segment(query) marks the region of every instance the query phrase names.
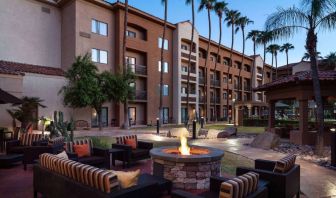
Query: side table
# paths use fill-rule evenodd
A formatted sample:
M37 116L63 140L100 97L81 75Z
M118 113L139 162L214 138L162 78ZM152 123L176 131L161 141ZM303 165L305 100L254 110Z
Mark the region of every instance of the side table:
M112 166L115 166L115 157L112 155L119 154L123 156L123 160L124 158L125 159L125 153L123 149L120 149L112 148L108 150L110 159L110 169L112 169ZM124 160L123 161L123 168L125 168L125 160Z

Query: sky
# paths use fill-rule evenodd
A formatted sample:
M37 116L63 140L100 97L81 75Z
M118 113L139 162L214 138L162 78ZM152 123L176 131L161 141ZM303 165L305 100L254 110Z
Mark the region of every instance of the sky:
M280 7L287 8L293 6L293 5L300 6L300 0L226 0L229 9L239 10L243 16L246 16L255 22L246 28L246 32L256 29L259 30L264 30L264 24L268 16L276 11ZM191 6L185 6L185 0L169 0L168 5L168 21L172 23L176 23L187 20L191 20ZM290 51L289 56L289 63L299 62L305 52L304 44L305 45L306 32L304 30L288 40L282 40L274 42L276 44L281 45L288 42L294 45L295 49ZM158 17L163 18L164 14L164 8L160 0L129 0L130 5ZM336 29L332 32L319 32L318 49L322 56L326 56L331 52L336 52ZM208 20L206 11L196 12L196 28L202 36L208 37ZM218 17L212 12L212 40L218 41L219 31ZM229 46L231 45L231 30L225 25L223 25L222 41L224 45ZM241 32L239 32L235 35L234 48L235 49L242 52L242 39ZM246 55L253 55L253 44L249 39L246 43ZM284 53L279 53L278 58L278 66L285 65L286 63L286 57ZM256 53L263 55L263 47L258 47ZM266 59L266 62L271 63L271 55L269 54ZM200 0L195 0L198 7ZM107 0L110 2L116 2L113 0Z

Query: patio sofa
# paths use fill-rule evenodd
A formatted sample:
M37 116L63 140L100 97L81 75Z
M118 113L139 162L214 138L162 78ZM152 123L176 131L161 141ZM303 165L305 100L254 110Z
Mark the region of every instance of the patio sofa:
M94 147L91 139L87 138L88 139L79 139L75 140L72 142L66 142L64 146L68 156L72 159L81 163L100 167L109 167L109 154L108 149L103 149ZM73 146L76 145L82 145L84 144L88 144L89 146L90 152L90 156L80 157L75 153Z
M255 172L259 174L261 179L269 181L269 197L276 198L292 198L293 196L300 197L300 166L295 164L292 168L283 173L275 171L275 166L277 162L273 161L257 159L255 162L255 168L250 168L238 167L236 171L237 175L240 175L251 171Z
M231 185L230 180L229 178L219 177L212 177L214 176L210 177L210 187L209 191L204 192L197 195L192 193L181 190L176 190L172 192L172 198L218 198L221 192L225 193L227 197L240 197L237 195L233 195L233 192L227 189L227 185ZM268 196L268 187L267 189L268 182L263 180L259 180L256 188L253 192L241 197L248 198L267 198ZM240 188L241 186L235 191L243 192L247 191L247 188Z
M37 146L45 140L44 136L40 134L25 133L20 136L19 140L15 140L7 141L6 144L6 153L9 154L23 154L26 149L33 146Z
M40 163L34 166L33 173L33 179L34 197L36 198L39 192L44 197L52 198L65 197L88 197L103 198L107 197L124 198L142 197L151 198L159 197L157 187L157 183L153 181L147 181L142 183L138 182L138 184L129 188L121 189L118 182L117 176L110 171L101 169L88 165L84 165L78 162L70 160L59 158L51 154L42 154L40 157Z
M148 142L138 141L138 140L136 135L129 135L131 136L126 136L116 137L116 143L112 144L112 148L123 149L124 151L124 155L122 154L116 154L114 158L120 161L126 161L128 167L130 164L139 160L142 160L150 158L150 154L149 151L153 148L153 144ZM136 144L134 149L131 145L126 144L127 140L127 139L131 139L135 141Z

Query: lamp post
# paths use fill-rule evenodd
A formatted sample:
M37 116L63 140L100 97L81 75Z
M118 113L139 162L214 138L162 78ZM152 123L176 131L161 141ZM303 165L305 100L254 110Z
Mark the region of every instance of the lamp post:
M194 119L192 123L192 138L195 139L196 139L196 119Z
M236 99L234 99L236 98L232 99L232 105L233 103L232 108L232 114L234 126L236 126L235 113L235 103Z
M157 134L159 135L160 121L160 119L158 118L156 118L157 124L156 122L157 126Z
M336 167L336 128L332 128L330 129L331 133L331 166Z

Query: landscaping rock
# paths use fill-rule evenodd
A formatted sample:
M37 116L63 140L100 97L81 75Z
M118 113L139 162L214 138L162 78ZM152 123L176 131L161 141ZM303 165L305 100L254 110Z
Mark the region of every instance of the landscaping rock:
M180 137L182 133L186 136L188 136L189 133L187 129L183 127L184 128L173 128L168 131L167 136L168 137Z
M215 139L219 136L217 135L223 132L223 130L209 129L208 131L207 138L211 139Z
M271 149L275 147L279 144L280 140L279 136L275 134L267 132L265 133L263 133L254 138L254 139L250 145L251 146L257 148L267 149Z

